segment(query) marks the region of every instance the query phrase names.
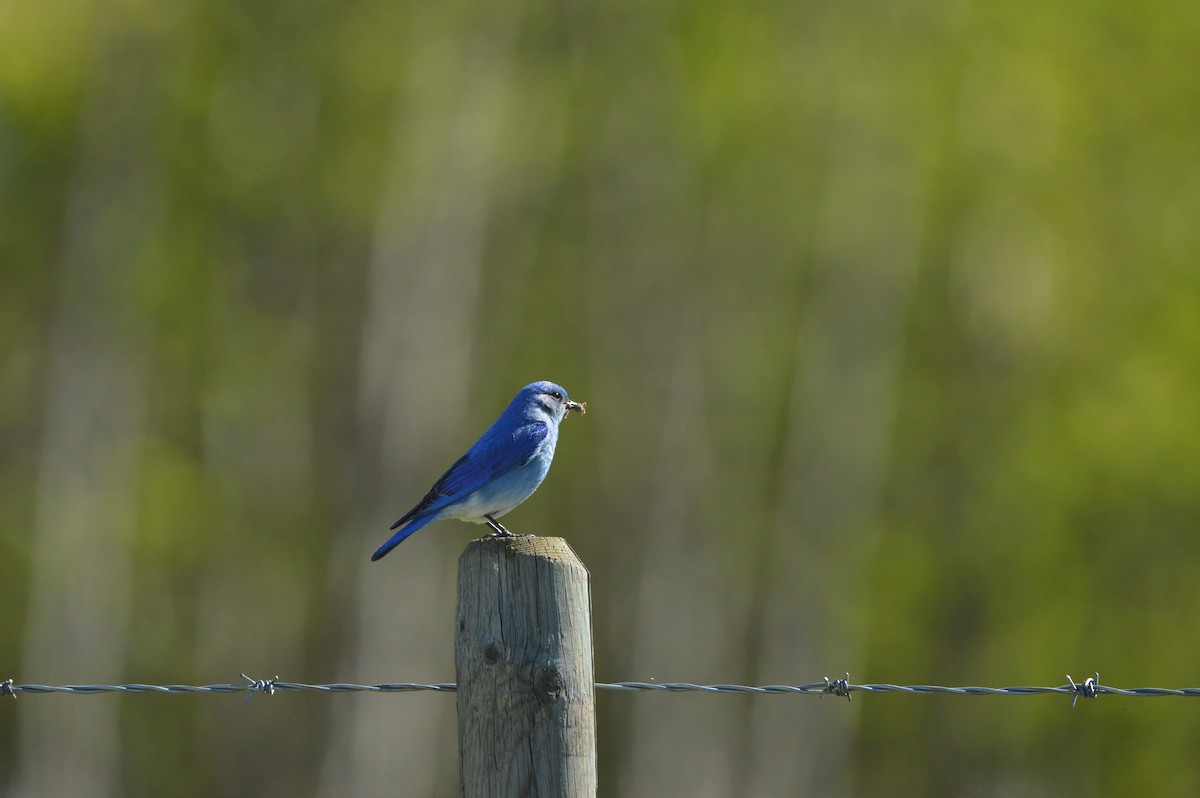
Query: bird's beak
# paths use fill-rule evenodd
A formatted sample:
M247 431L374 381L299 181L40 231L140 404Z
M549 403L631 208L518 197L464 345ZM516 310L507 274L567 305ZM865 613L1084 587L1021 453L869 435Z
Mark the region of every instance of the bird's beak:
M571 401L567 401L565 405L567 410L571 412L578 412L581 414L586 414L587 408L587 403L582 401L582 403Z

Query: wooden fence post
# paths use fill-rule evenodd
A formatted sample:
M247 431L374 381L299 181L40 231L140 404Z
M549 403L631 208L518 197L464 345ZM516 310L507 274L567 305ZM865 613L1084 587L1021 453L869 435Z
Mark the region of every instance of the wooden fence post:
M459 558L456 652L457 699L462 795L466 798L506 798L520 796L590 798L596 795L596 761L593 663L588 572L563 538L516 537L473 540Z

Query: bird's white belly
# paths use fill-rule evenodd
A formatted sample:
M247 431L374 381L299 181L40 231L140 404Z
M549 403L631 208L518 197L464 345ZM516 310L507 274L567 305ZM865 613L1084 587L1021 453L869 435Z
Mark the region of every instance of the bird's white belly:
M526 500L540 485L547 473L554 450L553 441L523 466L519 467L473 492L444 510L441 517L477 523L485 523L485 514L496 518L504 515Z
M501 509L497 509L497 503L493 497L483 496L484 490L480 489L471 494L462 501L447 508L442 517L476 523L485 523L484 515L490 514L496 517L511 510L515 504Z

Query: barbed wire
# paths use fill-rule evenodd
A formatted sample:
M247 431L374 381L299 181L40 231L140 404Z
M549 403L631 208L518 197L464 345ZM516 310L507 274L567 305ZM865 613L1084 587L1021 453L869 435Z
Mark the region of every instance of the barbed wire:
M873 684L852 684L847 673L844 678L794 685L774 685L698 684L682 682L636 682L595 683L598 690L756 694L761 695L835 695L850 700L854 692L874 693L1026 696L1048 694L1071 696L1073 708L1079 698L1092 699L1102 695L1117 695L1127 697L1185 697L1200 698L1200 688L1119 688L1101 684L1098 674L1077 683L1068 675L1068 684L1057 686L1018 686L1004 687ZM272 695L277 691L308 691L330 693L398 693L424 691L456 692L455 683L310 684L280 681L278 677L267 679L252 678L243 673L244 683L200 685L167 684L71 685L14 684L11 678L0 683L0 696L16 698L18 694L36 694L57 693L87 695L118 692L123 693L193 694L245 693L247 702L257 693Z

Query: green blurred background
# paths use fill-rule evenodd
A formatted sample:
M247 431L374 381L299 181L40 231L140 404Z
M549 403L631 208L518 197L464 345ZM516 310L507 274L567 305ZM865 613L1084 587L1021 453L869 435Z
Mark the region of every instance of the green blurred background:
M536 497L506 519L515 530L565 535L592 571L598 679L799 684L849 672L855 682L1058 685L1099 672L1105 685L1174 687L1200 684L1200 540L1200 6L1193 3L751 2L470 3L1 0L0 38L0 676L21 683L216 683L249 675L307 682L452 681L455 557L479 528L446 522L419 534L380 564L367 562L388 528L528 381L554 378L592 411L565 424L553 473ZM1200 792L1200 707L1182 699L1068 699L869 696L854 699L600 693L601 794L616 796L1192 796ZM28 696L0 702L0 792L22 796L457 795L453 696L287 694L243 704L240 696Z

